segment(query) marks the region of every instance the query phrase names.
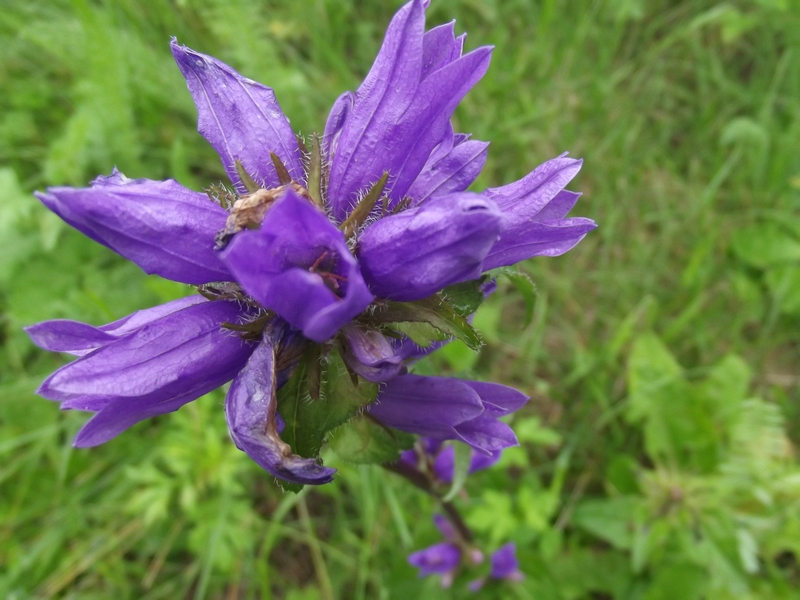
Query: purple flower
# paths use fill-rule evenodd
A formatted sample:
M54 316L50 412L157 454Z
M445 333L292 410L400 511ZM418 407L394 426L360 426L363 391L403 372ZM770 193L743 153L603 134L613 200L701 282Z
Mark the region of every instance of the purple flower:
M437 440L459 440L470 445L477 451L490 456L508 447L517 445L517 439L510 427L498 419L518 409L527 401L528 397L512 388L498 384L437 377L428 377L408 374L397 376L386 383L374 404L369 407L370 414L391 427Z
M514 543L507 543L492 554L490 558L491 568L489 577L497 580L516 581L520 581L525 578L523 574L519 569L519 564L516 555L516 547ZM469 588L473 591L478 591L486 582L486 577L473 581L469 584Z
M299 483L329 482L334 471L318 464L318 444L300 450L285 439L308 439L296 421L282 433L280 389L298 372L304 379L301 392L321 402L301 404L325 412L318 438L370 405L371 415L386 425L439 440L460 439L488 458L517 441L509 427L498 418L519 408L527 397L502 385L407 375L408 365L439 342L420 350L387 315L400 315L399 322L437 322L426 310L450 310L439 293L444 287L478 278L488 270L540 255L554 256L568 250L596 225L587 219L565 217L579 196L564 189L582 163L562 156L548 162L517 182L478 194L467 191L486 161L487 144L453 131L450 119L458 103L487 71L492 48L483 47L466 54L452 23L425 30L425 0L411 0L394 15L372 68L358 90L342 94L331 109L322 137L312 136L309 152L296 136L270 88L248 79L220 61L171 41L171 50L198 109L198 129L219 154L233 189L212 186L206 194L190 190L173 180L129 179L116 170L86 188L52 187L37 197L74 228L139 265L146 272L195 286L199 295L142 311L100 328L71 321L48 321L27 328L32 340L45 349L71 353L79 357L47 378L38 392L66 408L95 412L74 441L79 447L103 443L143 419L169 412L232 380L225 407L230 432L235 444L275 477ZM319 386L333 379L321 372L330 353L340 353L353 381L386 382L377 397L366 394L355 407L344 397L323 397ZM467 316L449 314L450 322Z
M419 576L422 577L434 574L441 576L442 587L449 587L452 583L462 559L464 545L453 526L444 516L436 514L434 518L434 522L445 541L428 547L422 550L411 553L408 557L408 562L413 566L419 569ZM483 561L483 555L477 549L467 549L467 559L473 564L477 564Z

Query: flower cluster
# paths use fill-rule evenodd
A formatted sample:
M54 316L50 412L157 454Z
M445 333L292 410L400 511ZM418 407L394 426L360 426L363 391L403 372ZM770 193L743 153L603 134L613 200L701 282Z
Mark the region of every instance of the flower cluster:
M296 136L270 88L246 78L220 61L172 42L171 49L199 112L198 129L219 154L233 187L211 186L205 194L190 190L173 180L130 179L116 171L83 189L56 187L36 196L70 225L153 274L194 286L197 293L100 327L64 320L42 322L26 330L40 347L79 357L46 378L38 393L66 408L95 412L73 442L80 448L104 443L139 421L177 409L231 380L224 410L234 443L267 471L291 485L330 482L335 471L319 462L321 445L355 435L372 454L360 458L366 462L391 462L409 445L407 433L422 435L436 443L458 439L486 458L517 442L511 428L498 418L517 410L528 399L522 393L499 384L409 374L412 361L455 337L476 348L482 343L468 320L484 297L488 271L536 256L556 256L574 247L596 224L587 218L566 218L580 195L564 189L582 163L565 155L548 161L517 182L476 193L466 191L484 166L488 144L454 131L450 119L457 105L488 69L492 48L482 47L467 53L451 22L425 31L425 1L411 0L394 15L373 66L357 91L343 93L333 105L322 135L306 139Z

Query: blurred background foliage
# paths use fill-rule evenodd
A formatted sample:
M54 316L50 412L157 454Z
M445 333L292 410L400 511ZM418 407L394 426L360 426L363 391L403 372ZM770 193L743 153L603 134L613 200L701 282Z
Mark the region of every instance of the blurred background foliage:
M489 550L512 539L518 546L525 582L482 589L480 597L555 599L797 598L800 590L800 430L800 5L794 0L586 0L433 0L429 25L456 19L458 32L469 31L468 46L495 45L492 69L456 112L456 128L492 142L488 164L475 189L511 181L566 149L587 161L573 188L585 192L575 213L596 219L601 227L563 258L530 260L523 268L538 285L538 302L529 323L522 294L505 283L475 317L488 342L480 357L453 343L419 369L501 381L523 389L533 399L513 420L522 445L507 452L498 467L472 476L458 501ZM368 69L399 0L307 0L293 3L274 0L3 0L0 23L0 598L460 598L481 570L463 575L446 591L433 579L419 580L404 556L437 540L431 500L377 468L344 465L334 485L286 495L228 440L219 391L91 450L73 450L69 442L85 418L32 395L41 378L66 360L34 349L20 327L48 318L73 318L99 324L192 290L151 277L62 224L30 195L48 185L82 185L117 166L130 177L173 178L197 190L225 178L219 160L195 130L195 109L167 46L171 36L273 87L298 132L320 131L334 97L356 87Z

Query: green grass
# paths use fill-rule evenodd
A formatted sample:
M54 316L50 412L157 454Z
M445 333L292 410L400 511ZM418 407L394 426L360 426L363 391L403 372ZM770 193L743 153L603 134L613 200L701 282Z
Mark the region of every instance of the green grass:
M572 188L585 192L574 213L594 218L601 226L568 255L524 264L540 291L532 323L524 327L523 297L506 282L475 317L488 343L478 358L453 345L419 368L506 382L533 396L513 422L523 446L507 453L498 468L472 476L457 502L488 549L516 540L526 580L521 584L483 589L482 597L551 599L794 598L800 585L800 470L794 446L800 441L800 152L800 7L795 0L742 2L680 1L434 0L427 19L431 25L457 18L457 30L469 32L467 47L494 44L493 67L457 110L456 128L493 143L476 190L512 181L566 149L586 162ZM48 185L81 185L116 165L130 177L174 178L198 190L225 177L217 157L195 130L195 109L167 47L170 35L273 87L296 130L320 131L330 104L342 90L355 88L370 66L397 1L311 0L304 3L236 1L6 1L0 15L0 464L0 598L471 598L464 585L482 572L463 574L450 591L417 577L404 556L437 540L431 500L380 469L343 465L333 486L285 495L228 440L220 391L90 450L73 450L69 442L85 418L32 395L35 386L64 359L35 350L20 327L40 320L66 317L100 323L187 292L183 287L152 278L61 224L29 195Z

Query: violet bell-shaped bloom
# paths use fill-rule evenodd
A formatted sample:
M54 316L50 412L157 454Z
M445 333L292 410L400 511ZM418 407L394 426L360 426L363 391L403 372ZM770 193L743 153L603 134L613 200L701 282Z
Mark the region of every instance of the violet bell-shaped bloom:
M516 547L514 543L510 542L501 547L490 556L491 569L489 577L496 580L516 581L520 581L524 579L524 575L519 569L519 564L516 554ZM474 581L469 584L470 591L478 591L486 582L486 577Z
M453 526L444 516L436 514L433 518L435 524L445 541L428 547L422 550L411 553L408 557L408 563L419 569L419 577L424 577L430 575L440 575L442 587L446 588L452 585L453 580L463 558L467 559L471 564L478 564L483 561L483 554L475 548L468 548L465 557L463 552L464 544Z
M439 377L421 376L409 374L398 376L386 383L379 393L377 401L368 407L369 413L383 423L391 427L437 440L460 440L483 454L490 455L505 448L517 445L518 441L510 427L498 418L517 410L528 400L527 396L512 388L498 384Z
M219 60L172 42L172 52L198 110L198 130L218 152L233 189L213 185L206 194L187 189L174 180L129 179L116 170L85 188L53 187L36 196L75 229L137 264L145 272L197 287L199 295L147 309L101 327L65 320L48 321L27 328L32 340L45 349L74 354L80 358L53 373L38 391L66 408L96 412L77 436L76 446L101 444L142 419L174 410L233 379L226 409L233 441L271 474L298 483L324 483L333 473L316 463L317 455L299 457L277 436L281 426L272 393L291 378L305 351L319 343L318 352L340 352L353 377L383 383L377 400L364 398L373 417L387 425L440 440L460 439L488 457L517 441L500 417L520 407L526 397L501 385L407 375L412 360L438 347L418 348L391 329L392 324L367 319L389 304L425 299L449 285L477 278L488 270L539 255L555 256L573 247L595 224L587 219L566 218L579 195L563 189L580 167L580 162L563 156L549 161L519 181L478 194L466 192L486 161L487 144L454 132L450 120L458 103L486 72L492 49L486 46L463 54L463 36L455 37L453 22L425 31L426 0L411 0L394 15L374 64L358 90L340 95L329 115L321 140L314 135L306 155L271 89L247 78Z

